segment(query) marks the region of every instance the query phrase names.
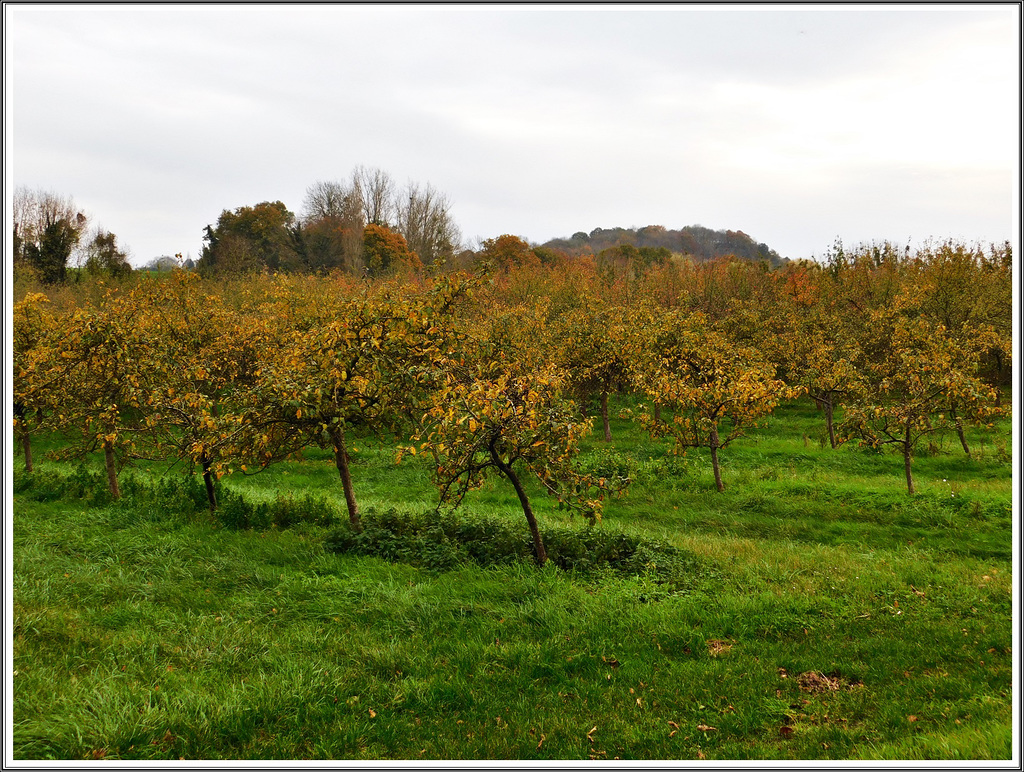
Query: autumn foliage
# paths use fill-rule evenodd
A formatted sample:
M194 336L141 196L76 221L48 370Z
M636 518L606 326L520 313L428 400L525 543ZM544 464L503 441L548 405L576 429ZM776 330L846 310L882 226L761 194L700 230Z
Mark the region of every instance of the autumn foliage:
M537 249L508 234L483 242L476 275L425 267L398 232L372 222L361 231L366 275L283 276L260 272L241 280L179 271L159 279L141 277L116 286L92 285L77 294L41 287L22 293L14 307L14 420L27 468L32 466L31 438L40 431L64 438L63 457L101 452L113 496L117 496L119 470L139 459L163 460L204 475L211 509L216 507L216 479L228 471L251 473L313 445L331 451L354 528L359 528L358 477L351 463L351 438L364 433L395 438L401 457L428 456L442 503L456 504L490 475L511 485L524 512L539 563L546 559L526 481L531 479L559 503L595 521L612 486L579 464L580 446L595 424L587 404L597 399L604 441L612 443L609 402L624 398L654 439L666 437L680 453L694 448L710 461L718 491L727 487L721 454L783 401L808 397L821 408L826 441L834 448L849 440L900 451L908 492L913 493L912 458L920 438L938 432L956 433L966 454L965 425L992 421L1003 409L998 395L1011 370L1010 247L975 248L949 242L910 254L882 244L846 252L838 244L825 263L778 266L726 258L698 264L662 250L621 249L591 257ZM279 239L290 215L279 205L226 212L208 240L210 265L250 259L230 244L240 228L252 233L247 248Z

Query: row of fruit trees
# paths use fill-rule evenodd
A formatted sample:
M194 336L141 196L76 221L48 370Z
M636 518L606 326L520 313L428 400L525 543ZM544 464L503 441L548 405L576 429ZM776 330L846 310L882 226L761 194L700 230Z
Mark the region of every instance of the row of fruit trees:
M99 296L54 302L40 292L28 292L14 307L14 417L27 469L32 467L32 437L42 434L64 437L60 459L102 452L111 494L118 497L118 471L138 458L181 464L204 477L211 510L217 506L215 479L230 470L256 471L314 445L332 451L353 528L361 525L348 448L355 431L395 438L399 457L428 454L442 501L455 504L492 474L513 486L531 530L537 561L546 556L523 480L532 475L562 504L597 519L604 499L629 481L587 473L578 462L581 441L595 424L583 407L592 397L600 406L599 428L610 441L609 395L635 394L633 417L654 437L669 437L676 449L701 448L709 454L718 491L725 487L718 456L782 402L806 395L820 407L831 447L853 438L875 447L891 446L903 455L907 492L914 493L911 459L922 436L944 431L955 432L968 455L964 424L992 421L1002 413L996 381L1011 357L1008 324L997 304L1004 269L961 246L949 246L912 261L885 261L868 252L821 266L791 266L774 271L742 262L664 267L641 288L561 266L472 274L456 273L404 282L361 281L346 277L252 276L243 281L209 280L181 270L161 279L139 278L110 288Z

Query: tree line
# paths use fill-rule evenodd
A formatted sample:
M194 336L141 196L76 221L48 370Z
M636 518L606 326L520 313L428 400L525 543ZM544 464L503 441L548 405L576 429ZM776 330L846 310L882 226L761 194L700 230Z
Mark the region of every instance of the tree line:
M50 192L20 187L15 190L13 198L13 251L12 260L15 270L30 268L43 284L61 284L67 282L69 265L73 254L79 253L82 268L90 276L107 275L121 278L132 271L127 252L120 248L115 235L98 226L90 228L88 216L76 206L71 197Z
M630 416L654 437L667 437L679 453L694 448L708 455L719 492L728 485L719 457L781 402L805 396L821 407L824 441L833 449L849 441L899 451L908 494L915 493L912 460L923 438L945 431L957 436L965 456L971 453L964 429L1004 414L999 388L1010 382L1012 254L1009 245L972 246L948 241L910 253L886 243L847 250L837 243L824 264L792 263L777 268L732 258L699 263L679 259L649 260L636 248L613 262L543 254L512 235L484 241L474 272L413 270L367 280L340 268L326 275L254 273L242 278L175 271L163 277L136 275L114 282L26 289L14 307L14 423L27 470L32 468L32 437L42 432L63 437L60 459L101 453L112 495L118 496L118 471L140 458L174 463L203 476L211 509L216 507L216 478L228 471L251 473L316 445L332 453L353 528L361 523L349 449L355 432L395 439L398 459L426 454L442 501L455 504L492 474L506 480L518 495L540 563L546 558L524 481L531 476L562 505L596 520L604 499L629 485L621 473L580 465L580 441L595 427L611 442L609 397L632 395Z
M642 269L678 256L699 263L725 254L778 266L786 261L773 250L740 231L716 231L696 225L676 230L654 225L639 229L600 228L536 246L510 235L488 240L475 250L467 246L453 217L451 199L431 185L411 182L402 187L385 170L356 166L346 180L320 180L309 186L297 214L278 199L223 210L216 221L203 227L202 250L197 259L165 256L152 259L143 270L194 269L205 275L240 275L263 271L318 274L339 270L368 279L408 273L471 270L483 260L538 260L546 264L567 257L593 258L608 271L625 264ZM21 273L32 272L43 284L61 284L87 276L122 276L132 270L127 250L118 244L116 235L90 223L90 217L68 196L20 186L14 196L14 268Z
M319 181L308 187L301 212L297 217L280 200L223 211L216 224L205 227L204 246L196 268L202 273L237 274L255 271L321 273L339 269L354 275L374 277L419 270L451 259L461 248L461 235L452 216L450 199L430 185L409 184L402 189L386 171L357 166L347 181Z
M356 166L347 181L318 181L308 187L300 214L293 213L280 200L223 210L216 222L203 228L203 248L197 261L156 257L148 267L161 270L169 260L179 267L195 268L206 275L246 274L258 271L320 273L341 269L357 276L372 277L419 270L445 262L462 250L461 235L452 215L450 198L429 184L409 183L403 188L384 170ZM83 275L120 277L132 270L127 251L120 248L115 235L100 227L90 228L89 218L69 196L19 186L14 195L14 270L33 273L42 284L61 284Z

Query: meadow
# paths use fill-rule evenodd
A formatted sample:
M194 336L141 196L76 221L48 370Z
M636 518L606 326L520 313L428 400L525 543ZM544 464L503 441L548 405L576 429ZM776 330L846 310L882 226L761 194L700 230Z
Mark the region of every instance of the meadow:
M721 454L725 492L717 492L706 450L678 456L623 417L612 420L613 442L589 435L581 459L599 466L613 457L634 479L626 495L608 500L595 531L646 545L648 562L537 566L527 558L479 562L427 536L438 496L423 456L395 462L395 446L366 436L352 442L352 478L367 525L392 523L389 549L329 550L345 528L344 500L331 453L311 449L260 474L224 476L221 486L248 502L292 501L290 521L235 523L149 492L182 474L156 465L124 473L122 500L103 499L102 457L89 459L87 468L40 459L32 476L16 470L13 502L13 746L16 759L628 760L999 760L1012 758L1012 534L1010 420L969 432L973 456L966 459L955 436L933 437L913 459L918 494L908 496L900 456L846 444L833 450L824 438L822 417L807 399L784 404ZM529 538L514 491L495 477L446 519L505 525ZM584 537L588 524L560 510L534 485L530 497L550 544Z

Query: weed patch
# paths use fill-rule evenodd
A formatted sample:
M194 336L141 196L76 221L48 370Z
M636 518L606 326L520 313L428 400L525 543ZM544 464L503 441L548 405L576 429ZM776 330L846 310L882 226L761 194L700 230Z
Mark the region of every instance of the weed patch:
M369 555L435 570L448 570L471 563L484 567L500 566L533 561L532 543L524 530L502 520L452 513L407 514L391 509L381 513L371 511L364 515L361 532L345 526L326 537L326 547L330 552ZM662 542L595 528L576 530L548 528L542 534L550 562L562 570L586 576L608 571L622 575L647 577L678 592L691 591L705 587L717 577L718 569L712 562Z
M233 490L217 485L218 509L210 514L205 486L198 477L183 475L165 475L152 480L133 474L123 474L120 479L121 498L115 501L111 498L104 474L79 464L68 475L52 470L15 474L14 493L37 502L72 502L85 507L107 507L113 512L112 522L125 526L147 519L175 519L192 520L204 518L219 526L239 530L261 530L292 527L301 523L324 527L331 527L338 520L336 510L324 499L307 493L303 496L279 495L268 501L254 501Z

